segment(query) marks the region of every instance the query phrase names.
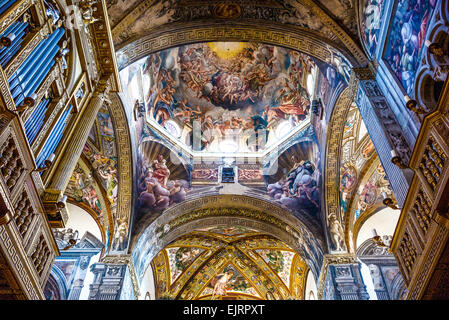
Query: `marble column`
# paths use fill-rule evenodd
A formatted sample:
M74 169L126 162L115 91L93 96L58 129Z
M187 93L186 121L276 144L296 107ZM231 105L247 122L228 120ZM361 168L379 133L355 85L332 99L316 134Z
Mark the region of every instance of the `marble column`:
M73 134L70 138L71 142L64 151L64 152L56 170L55 169L48 189L64 191L67 185L78 160L82 152L90 131L93 125L99 110L105 101L108 101L108 96L110 88L109 82L100 80L100 82L89 103L85 109L74 129Z

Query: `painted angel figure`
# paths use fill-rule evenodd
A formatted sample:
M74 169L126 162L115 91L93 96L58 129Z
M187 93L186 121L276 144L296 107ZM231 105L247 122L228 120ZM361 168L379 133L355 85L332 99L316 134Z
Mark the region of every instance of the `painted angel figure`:
M212 301L217 295L220 296L225 296L227 292L227 289L228 283L234 274L234 270L230 270L224 273L220 274L219 274L212 280L214 287L211 299Z

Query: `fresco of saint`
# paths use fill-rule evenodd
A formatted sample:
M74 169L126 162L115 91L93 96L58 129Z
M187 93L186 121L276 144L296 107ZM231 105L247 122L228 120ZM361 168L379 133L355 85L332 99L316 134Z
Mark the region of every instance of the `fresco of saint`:
M188 190L188 183L184 180L170 180L170 171L167 166L166 161L160 153L155 160L149 161L145 158L141 167L141 173L138 182L139 193L138 202L138 207L146 211L157 211L165 209L170 205L174 203L178 203L184 201Z
M278 181L267 185L267 194L278 202L284 205L294 211L299 208L307 208L314 212L320 207L319 189L318 187L319 171L310 160L303 160L299 161L295 156L291 157L292 168Z

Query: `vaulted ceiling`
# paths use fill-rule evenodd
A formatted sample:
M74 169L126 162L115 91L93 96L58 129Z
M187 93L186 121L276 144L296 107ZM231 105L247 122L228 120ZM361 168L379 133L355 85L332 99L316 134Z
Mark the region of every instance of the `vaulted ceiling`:
M354 1L346 0L247 0L231 1L227 3L216 0L111 0L107 2L113 40L117 51L138 40L155 34L197 26L213 27L217 25L252 26L256 27L261 25L269 29L289 28L292 32L309 35L334 47L346 50L355 57L357 61L362 63L366 61L359 39L357 25L357 12Z
M152 266L155 276L156 296L164 299L211 299L232 300L303 299L305 282L308 270L306 265L299 255L281 241L252 229L243 227L217 226L198 229L187 235L180 238L169 245L158 254L152 262Z

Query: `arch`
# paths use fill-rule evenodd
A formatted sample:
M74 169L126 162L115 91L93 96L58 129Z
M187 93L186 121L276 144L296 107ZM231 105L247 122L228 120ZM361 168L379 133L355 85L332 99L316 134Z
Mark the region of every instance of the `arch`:
M449 66L449 58L446 56L440 57L431 53L428 46L424 55L423 53L422 63L417 71L417 74L415 84L415 91L414 93L417 101L422 105L426 106L427 109L432 112L436 107L446 79L447 79ZM444 48L449 48L449 27L443 23L445 22L440 20L437 22L433 21L433 28L429 33L427 41L440 44Z
M46 284L45 283L44 292L45 298L48 300L67 300L67 292L68 290L65 276L62 272L58 267L53 265L51 269L49 277Z
M81 154L79 159L65 190L64 193L68 198L68 202L79 207L85 211L94 219L100 230L103 243L110 243L111 239L111 235L107 236L106 227L109 226L109 232L113 226L113 217L111 211L111 204L110 204L105 191L102 186L100 180L93 174L94 170L90 162L84 154ZM106 219L100 220L101 216L96 210L86 203L72 191L75 191L71 183L74 174L78 167L85 174L92 176L92 187L96 193L102 209L103 207L102 213L106 215ZM88 185L83 185L84 190ZM107 248L102 249L106 250Z
M99 229L101 234L101 242L106 243L107 239L106 238L106 234L105 230L97 216L97 215L91 207L84 203L75 201L71 198L67 198L67 202L75 206L79 207L90 215L95 222ZM105 248L103 248L104 252ZM103 251L102 254L103 256Z
M254 42L259 42L284 47L302 52L310 55L322 61L327 62L331 60L331 52L339 52L354 66L359 66L366 62L366 58L360 56L356 58L346 49L336 43L324 38L318 33L306 29L289 26L284 26L268 22L263 25L259 23L240 23L233 21L228 21L226 25L205 21L200 22L176 23L154 29L145 36L137 39L131 39L118 48L117 53L117 63L120 70L152 53L173 47L189 44L202 42L225 41Z
M208 274L208 279L212 280L214 276L229 268L234 272L239 279L255 290L251 292L244 292L255 298L260 299L269 298L268 292L272 290L273 298L294 299L303 299L305 276L308 270L302 258L282 241L265 233L259 233L252 229L241 229L232 225L224 229L231 232L237 231L237 235L224 234L216 229L217 224L213 224L212 228L201 228L179 238L160 251L151 263L152 269L156 270L155 279L157 285L156 298L169 297L180 299L207 299L212 292L203 292L212 283L196 281ZM268 262L264 255L269 252L277 256L280 260ZM184 264L182 268L176 267L177 263L172 263L173 259ZM174 270L178 270L173 277L167 276ZM278 267L282 268L281 274ZM253 277L257 275L262 278Z
M189 200L166 209L154 222L139 225L131 240L130 249L138 280L140 282L143 274L156 254L171 242L199 227L216 225L218 221L225 224L239 225L259 230L284 242L303 257L317 279L322 264L324 252L324 240L321 234L295 217L287 210L273 203L253 197L241 195L222 194L202 197L202 198Z
M333 216L335 227L339 224L341 229L343 222L341 221L340 212L339 179L341 146L340 142L344 132L344 127L357 85L352 82L349 87L345 88L341 93L336 102L329 120L324 159L325 159L323 168L327 168L324 172L324 190L323 194L325 207L322 211L322 220L324 225L327 226L325 234L328 243L328 247L338 251L338 245L335 240L330 239L329 223L329 219ZM335 231L333 238L335 239L340 238L340 241L344 241L344 234L340 232ZM345 252L345 248L341 248Z
M111 218L110 225L110 243L112 244L115 230L120 220L127 224L127 237L129 234L129 227L131 223L131 215L133 199L132 200L133 184L132 178L134 173L133 166L133 161L131 141L131 134L129 128L129 119L124 106L120 98L117 94L114 93L110 95L111 105L108 109L109 110L114 130L114 135L121 138L116 140L117 157L118 161L117 166L118 177L117 175L118 186L116 204L116 211L115 216Z

